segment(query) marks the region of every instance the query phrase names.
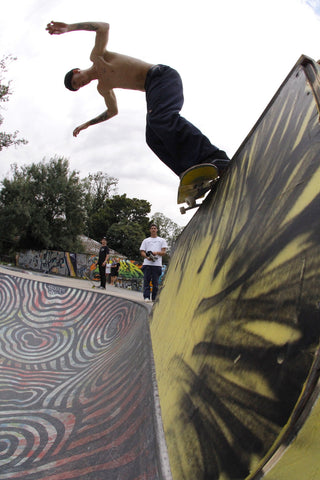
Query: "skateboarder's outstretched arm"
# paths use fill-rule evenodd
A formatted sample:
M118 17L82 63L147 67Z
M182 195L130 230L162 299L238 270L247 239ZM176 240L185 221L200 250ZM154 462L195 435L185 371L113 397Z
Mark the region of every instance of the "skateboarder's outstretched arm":
M107 92L103 93L104 100L107 106L107 110L98 116L94 118L75 128L73 132L73 137L77 137L81 130L83 130L93 125L106 121L114 116L118 114L117 102L116 97L112 89Z
M109 36L109 24L104 22L83 22L71 24L67 24L62 22L51 21L47 26L46 30L52 35L58 35L69 32L76 31L92 31L96 32L95 44L90 56L90 60L94 63L96 71L102 71L105 67L105 62L103 55L106 50L106 48ZM99 82L98 87L99 92L104 98L107 109L105 112L75 128L73 132L73 136L77 137L80 132L88 127L105 121L118 114L118 110L116 97L113 90L103 86L103 82ZM76 89L80 88L84 84L78 81L78 85ZM77 74L80 70L75 68L74 73Z
M104 22L84 22L69 24L62 22L51 21L47 26L46 29L51 35L58 35L63 34L69 32L82 30L87 31L92 31L96 32L95 45L91 55L102 55L106 47L108 41L109 31L109 24Z

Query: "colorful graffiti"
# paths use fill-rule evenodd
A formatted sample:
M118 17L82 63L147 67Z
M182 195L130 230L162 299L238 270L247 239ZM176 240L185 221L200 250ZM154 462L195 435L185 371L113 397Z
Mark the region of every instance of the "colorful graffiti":
M118 274L119 279L124 280L140 280L144 277L141 269L142 265L136 262L122 259L123 260L119 260L120 266ZM86 270L82 272L82 275L78 275L84 278L89 278L92 280L99 281L100 277L99 274L99 270L97 264L98 257L93 255L88 258L88 266ZM109 264L112 265L113 261L117 260L117 257L110 257Z
M320 95L320 66L303 56L287 78L260 119L233 158L231 167L215 191L211 192L181 235L175 247L161 293L153 311L151 330L161 407L172 472L174 480L257 480L263 477L276 480L312 480L320 477L320 462L318 452L320 441L319 373L320 369L320 132L319 115Z
M19 253L16 258L17 265L20 267L41 272L48 274L55 274L76 277L93 280L99 280L99 273L97 265L98 255L82 254L75 254L73 253L45 250L40 251L30 250L28 251ZM137 262L122 259L120 261L119 278L126 279L136 280L144 278L141 269L142 265ZM111 263L118 257L110 256L109 262Z
M38 251L34 250L28 250L28 251L17 254L16 261L18 266L41 272L48 274L58 274L66 276L77 276L77 264L80 259L78 259L76 254L72 253L47 250Z
M134 279L140 279L144 276L141 269L142 265L137 263L137 262L126 260L121 260L120 263L119 275L123 278Z

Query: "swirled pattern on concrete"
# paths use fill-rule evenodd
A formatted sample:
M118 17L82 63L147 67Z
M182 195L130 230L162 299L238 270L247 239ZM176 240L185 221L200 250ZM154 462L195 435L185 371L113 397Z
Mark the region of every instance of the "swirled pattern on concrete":
M271 480L314 480L320 478L320 437L318 393L320 320L320 184L319 65L303 56L293 69L257 123L232 160L232 166L215 191L211 192L178 240L158 302L154 308L151 331L162 413L172 473L174 480L228 480L259 479L266 475ZM319 423L304 422L313 406L312 418ZM292 453L288 463L284 454L288 444Z
M86 479L156 480L160 478L154 403L151 348L146 309L139 304L95 292L71 288L0 273L0 479L47 480Z

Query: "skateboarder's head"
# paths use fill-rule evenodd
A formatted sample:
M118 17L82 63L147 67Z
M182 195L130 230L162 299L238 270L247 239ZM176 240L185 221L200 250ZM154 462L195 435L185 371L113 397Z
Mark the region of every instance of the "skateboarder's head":
M72 91L76 91L80 89L82 87L90 83L91 79L89 75L88 74L88 70L80 70L79 68L75 68L71 70L65 75L64 82L64 84L66 88Z
M75 70L76 71L80 69L72 69L66 74L64 80L64 84L66 88L72 91L77 91L77 88L74 88L72 84L72 81Z

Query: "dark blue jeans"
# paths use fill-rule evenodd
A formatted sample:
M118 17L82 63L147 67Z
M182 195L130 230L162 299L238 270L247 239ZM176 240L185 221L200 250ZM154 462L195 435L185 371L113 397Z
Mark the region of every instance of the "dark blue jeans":
M184 102L182 81L178 72L170 67L162 65L156 65L148 71L145 84L147 107L146 130L146 142L153 152L172 170L178 175L194 165L219 158L216 164L218 168L222 169L227 167L229 160L225 152L220 150L208 140L206 136L196 127L179 114Z
M150 299L150 281L152 281L152 300L155 300L158 291L159 281L160 275L161 277L162 270L161 266L154 266L144 265L143 264L142 269L144 276L143 296L146 298Z

